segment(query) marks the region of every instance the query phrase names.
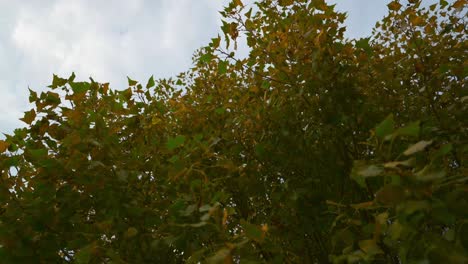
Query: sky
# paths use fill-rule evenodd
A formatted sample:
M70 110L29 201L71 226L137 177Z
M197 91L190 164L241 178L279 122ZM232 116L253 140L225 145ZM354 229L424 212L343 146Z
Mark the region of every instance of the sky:
M14 129L25 125L19 120L30 107L28 100L28 87L34 90L41 91L51 83L53 73L66 78L74 71L78 81L88 81L90 77L99 82L109 82L114 89L126 88L127 76L145 83L152 74L155 78L170 77L188 69L191 65L191 59L195 50L209 43L211 39L221 32L219 28L221 24L219 12L229 0L114 0L110 1L98 0L0 0L0 133L12 133ZM337 9L348 13L346 37L357 38L369 36L376 22L386 14L388 0L329 0L337 4Z

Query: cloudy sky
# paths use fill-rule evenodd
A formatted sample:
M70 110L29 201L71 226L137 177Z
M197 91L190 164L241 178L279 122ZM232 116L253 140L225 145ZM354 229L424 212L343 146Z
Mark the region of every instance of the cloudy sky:
M219 33L220 19L218 12L228 0L114 0L110 1L98 0L0 0L0 132L11 133L14 128L22 126L18 118L22 117L22 112L29 110L27 87L40 91L51 83L53 73L66 78L74 71L78 80L86 81L91 75L97 82L110 82L112 87L119 89L126 87L126 75L143 82L153 75L157 77L169 77L189 68L191 64L191 56L196 49L206 44ZM348 12L347 37L364 37L369 35L376 21L386 14L388 0L334 0L339 10Z

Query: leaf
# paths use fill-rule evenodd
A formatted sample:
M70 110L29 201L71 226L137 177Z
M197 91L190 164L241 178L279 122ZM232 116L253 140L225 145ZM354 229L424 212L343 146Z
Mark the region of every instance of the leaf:
M128 85L131 86L135 86L138 82L134 80L130 79L127 75Z
M88 91L90 87L90 83L86 82L71 82L70 85L74 93L84 93Z
M384 254L384 253L377 244L375 240L361 240L360 242L359 240L359 245L360 249L364 251L366 254L371 255Z
M217 49L220 45L220 43L221 39L219 35L218 36L218 37L210 39L212 40L211 45L213 49Z
M4 140L0 140L0 154L4 152L8 149L9 144L5 141Z
M241 0L234 0L235 5L237 6L241 6L242 8L243 4L241 1Z
M36 113L34 109L31 109L31 110L24 113L24 117L19 120L23 120L22 121L29 125L34 121L36 117Z
M398 1L393 1L387 5L390 10L394 11L398 11L402 6Z
M209 53L207 53L203 54L200 58L200 62L208 63L212 60L213 56L213 55Z
M258 242L262 242L264 239L264 234L261 228L257 227L257 226L250 223L242 219L240 223L245 232L245 233L248 238Z
M37 100L38 99L37 92L34 91L28 88L28 89L30 93L29 98L29 102L31 103Z
M445 177L446 173L444 169L436 166L432 164L428 164L421 170L414 175L416 175L416 179L422 181L428 181L440 179Z
M442 146L440 148L434 155L434 158L437 158L442 157L446 155L452 151L453 147L454 146L450 143L446 144L445 144Z
M211 257L206 259L206 263L211 264L230 263L225 260L228 259L231 255L231 250L227 248L223 248L219 250Z
M173 138L169 138L166 145L169 150L173 150L178 147L182 145L185 141L185 136L181 135L179 135Z
M148 81L146 87L146 88L150 88L155 86L155 82L153 76L151 76Z
M408 156L421 151L425 149L428 146L432 144L432 141L426 141L422 140L411 146L406 150L402 153L407 156Z
M393 240L398 240L400 237L404 228L399 222L397 219L396 221L391 224L388 230L389 234L390 234L390 238Z
M364 169L360 170L358 173L362 176L366 178L368 177L372 177L380 175L380 174L383 170L383 168L379 166L374 165L370 165Z
M394 130L395 123L394 122L393 114L391 114L387 116L386 119L381 122L375 129L375 133L378 138L382 139L391 134Z
M465 0L457 0L453 5L454 8L457 9L462 9L466 6L464 5L467 5L467 1Z
M129 227L131 228L128 228L125 234L126 237L129 238L136 236L138 234L138 230L134 227Z
M447 6L448 4L449 3L445 0L440 0L439 3L439 5L443 8Z
M41 159L45 157L47 157L48 153L47 149L30 149L28 151L33 159L37 160Z
M48 86L53 89L64 86L68 81L69 80L61 78L54 74L53 77L52 85Z
M385 185L375 194L376 200L381 203L387 205L395 205L401 202L405 199L405 192L403 188L399 186L391 185Z
M217 114L222 114L226 112L224 111L226 111L224 107L220 107L216 109L215 110L216 115Z
M371 54L372 52L372 48L369 43L370 39L371 38L362 38L360 39L355 41L356 44L355 44L357 48L363 49L367 54Z
M218 73L221 75L226 73L227 71L228 62L226 61L220 61L218 65Z
M207 204L204 205L199 208L200 213L201 212L204 212L209 211L212 207L211 205Z
M45 95L45 100L47 105L57 105L61 103L60 97L58 93L48 91Z
M402 161L398 161L388 162L384 164L384 168L397 168L401 166L402 167L409 167L413 166L414 161L415 160L411 158L411 159L406 160Z
M72 72L72 73L68 79L67 81L70 83L73 82L76 76L74 72Z
M278 3L279 5L283 7L291 5L294 3L294 0L279 0Z
M414 137L418 137L420 132L420 121L415 121L417 122L413 122L405 126L400 128L395 131L395 135L402 136Z
M186 263L189 264L195 264L200 263L200 261L203 257L204 254L207 249L206 248L202 248L202 249L196 251L192 253L190 257L188 258Z

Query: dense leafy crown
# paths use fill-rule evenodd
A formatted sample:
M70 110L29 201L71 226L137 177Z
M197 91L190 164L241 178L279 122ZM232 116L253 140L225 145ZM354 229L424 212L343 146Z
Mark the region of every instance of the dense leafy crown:
M250 6L234 0L222 11L224 36L215 38L195 55L193 68L173 79L155 80L142 84L129 78L127 90L112 90L107 83L74 81L74 75L67 79L54 76L52 86L42 93L30 92L31 109L21 118L27 125L0 141L0 263L9 263L375 263L468 263L468 117L466 0L446 1L427 7L415 0L403 5L396 1L390 2L388 15L378 23L370 39L349 40L343 37L345 16L321 0L262 0ZM247 58L239 58L235 51L238 39L245 39L250 49Z

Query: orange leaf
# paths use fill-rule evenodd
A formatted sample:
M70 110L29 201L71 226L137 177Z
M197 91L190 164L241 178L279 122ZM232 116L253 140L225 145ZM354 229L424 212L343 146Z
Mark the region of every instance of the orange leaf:
M458 9L463 9L466 4L467 4L467 0L460 0L456 1L453 5L453 8Z

